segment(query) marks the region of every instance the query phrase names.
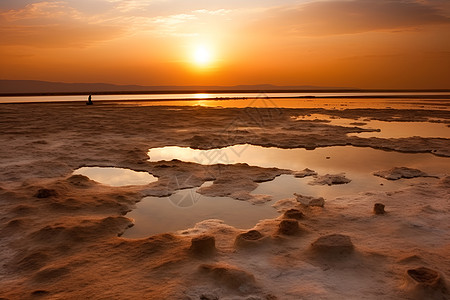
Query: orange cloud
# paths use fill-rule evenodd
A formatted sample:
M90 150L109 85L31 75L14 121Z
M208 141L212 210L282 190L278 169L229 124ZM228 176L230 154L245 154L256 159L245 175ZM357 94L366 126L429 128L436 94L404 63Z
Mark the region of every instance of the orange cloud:
M270 15L261 21L257 25L265 29L269 28L273 31L282 32L289 34L308 36L317 36L347 34L351 34L375 31L381 31L402 30L434 24L450 24L450 18L444 15L442 11L432 6L425 3L407 1L373 0L351 1L326 1L312 2L292 7L283 7L269 10L266 15Z
M103 23L96 19L91 17L85 16L78 11L72 8L67 6L65 2L59 1L54 2L42 2L30 4L19 10L11 10L0 13L0 45L17 45L50 48L83 47L99 41L109 40L122 35L126 29L119 25L112 25Z
M49 25L31 26L1 27L0 30L0 36L3 36L0 40L0 45L16 45L29 46L45 48L85 47L93 43L114 38L123 33L123 29L117 27L105 26L98 26L86 24L75 24L73 25L63 25L53 26Z
M143 15L134 11L147 7L151 1L125 1L107 0L114 5L113 9L100 12L96 14L85 13L74 8L69 2L61 1L46 1L29 4L22 8L16 10L0 11L0 45L15 46L31 46L43 48L85 47L98 42L144 33L148 33L155 37L188 37L197 36L201 31L209 30L213 27L218 28L217 19L228 14L232 11L224 9L212 10L195 10L177 14L160 15L155 12L151 15Z

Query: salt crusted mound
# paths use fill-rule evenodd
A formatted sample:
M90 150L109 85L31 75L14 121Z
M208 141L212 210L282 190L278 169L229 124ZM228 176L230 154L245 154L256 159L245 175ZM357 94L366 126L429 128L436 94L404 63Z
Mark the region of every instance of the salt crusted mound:
M194 237L191 241L191 245L190 249L193 254L198 255L206 255L214 253L216 251L215 244L215 240L214 236L208 235L200 235L202 236Z
M405 275L406 279L405 288L413 299L447 299L450 295L449 291L444 278L438 271L425 267L416 268L407 270Z
M254 275L242 270L235 266L224 263L217 263L215 264L203 264L199 266L199 272L203 274L207 275L208 279L213 281L217 284L239 292L248 292L255 289L255 279Z
M258 186L258 182L268 181L272 180L278 175L291 173L291 171L285 170L281 170L274 168L262 168L250 166L246 164L236 164L232 166L221 166L221 170L217 172L210 172L216 177L212 185L199 188L197 192L204 195L216 197L230 197L239 200L248 201L255 204L260 204L273 200L270 196L266 195L252 194L250 193ZM235 179L239 176L239 180Z
M374 206L373 210L374 214L378 215L382 215L386 213L385 210L385 205L381 203L375 203Z
M291 219L285 219L281 220L278 226L278 232L279 234L288 235L295 235L299 233L300 232L300 228L297 220Z
M309 184L314 185L327 185L332 186L330 185L346 184L352 181L346 177L345 178L345 174L341 173L343 174L328 174L321 176L316 176L316 178L310 182L309 183Z
M422 177L432 177L426 173L421 171L421 170L404 167L394 167L394 168L387 170L379 171L372 173L376 176L377 176L390 180L398 180L402 178L407 178L407 179L411 178Z
M299 220L304 218L305 217L303 213L300 210L296 209L292 208L294 209L289 209L283 213L283 218L288 219L295 219Z
M304 170L293 173L296 178L303 178L309 176L314 176L318 173L313 170L306 168Z
M325 201L323 197L313 198L315 197L300 195L301 194L294 193L294 195L296 198L296 200L304 206L307 207L316 206L320 207L324 207L325 203Z
M242 248L253 247L261 245L262 241L266 239L265 238L264 235L260 232L256 230L251 230L246 232L245 232L238 235L237 236L234 243L237 248Z
M349 236L344 235L340 234L332 234L330 235L322 236L312 243L311 245L314 250L320 253L333 255L340 254L344 254L351 253L354 248L353 244Z

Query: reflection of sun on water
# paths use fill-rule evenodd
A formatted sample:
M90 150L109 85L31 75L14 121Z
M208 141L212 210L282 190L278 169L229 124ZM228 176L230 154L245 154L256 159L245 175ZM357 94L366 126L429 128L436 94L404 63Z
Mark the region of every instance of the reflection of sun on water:
M206 101L202 100L198 100L200 101L196 101L194 105L195 106L207 106Z
M199 100L195 101L195 104L192 105L197 106L209 106L208 103L210 101L206 100L201 100L203 99L207 99L211 98L211 96L210 94L202 93L198 93L200 94L196 94L195 93L194 98Z
M211 95L210 94L202 93L198 93L200 94L196 94L195 93L194 98L199 99L206 99L211 97Z

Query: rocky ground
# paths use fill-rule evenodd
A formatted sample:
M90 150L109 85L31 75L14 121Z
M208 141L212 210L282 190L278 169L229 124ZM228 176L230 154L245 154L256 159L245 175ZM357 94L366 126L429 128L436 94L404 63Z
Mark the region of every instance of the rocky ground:
M300 170L262 168L243 164L206 166L178 161L148 162L148 148L174 145L208 149L244 143L283 148L308 148L347 145L413 153L428 153L450 158L450 139L416 137L395 139L363 138L346 135L369 130L356 126L336 126L321 122L297 120L293 117L317 113L354 119L361 117L386 121L450 121L450 112L443 110L350 109L336 110L317 108L300 109L173 107L97 104L89 107L79 103L0 104L1 143L0 152L0 296L4 299L127 299L132 298L169 299L446 299L450 297L446 279L450 278L450 235L450 178L445 176L393 192L369 191L344 198L324 199L324 205L313 205L298 196L278 201L275 205L280 214L278 218L260 221L251 231L242 231L217 220L206 220L181 234L167 233L140 239L127 239L119 236L133 223L125 215L145 196L167 196L177 188L197 187L213 179L214 184L200 192L209 195L226 195L242 201L256 201L250 194L260 183L284 174L306 175ZM113 187L102 185L72 172L81 166L114 166L149 172L160 180L145 186ZM346 177L330 178L318 178L320 184L347 181ZM399 175L396 169L379 173L388 180ZM376 203L384 204L384 210L374 209ZM404 177L418 171L405 170ZM177 185L172 181L175 175L179 180Z

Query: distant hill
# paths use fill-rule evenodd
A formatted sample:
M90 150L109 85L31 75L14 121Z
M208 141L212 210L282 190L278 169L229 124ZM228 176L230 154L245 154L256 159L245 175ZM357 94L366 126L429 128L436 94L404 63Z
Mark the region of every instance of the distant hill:
M102 93L125 92L166 92L189 91L196 92L219 91L267 91L282 90L286 91L293 90L326 90L347 89L345 88L328 87L306 86L278 86L269 84L255 85L219 86L151 86L129 85L120 85L101 83L73 83L53 82L29 80L0 80L0 94L30 94L63 93Z
M0 80L0 96L29 95L40 95L101 94L143 94L197 92L197 93L208 92L224 93L231 92L271 92L275 91L286 92L294 91L299 92L305 91L314 92L413 92L443 92L450 93L450 89L400 89L396 90L388 89L361 89L342 87L297 86L280 86L268 84L254 85L218 86L152 86L130 85L119 85L103 83L73 83L53 82L30 80Z

